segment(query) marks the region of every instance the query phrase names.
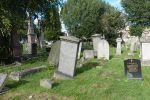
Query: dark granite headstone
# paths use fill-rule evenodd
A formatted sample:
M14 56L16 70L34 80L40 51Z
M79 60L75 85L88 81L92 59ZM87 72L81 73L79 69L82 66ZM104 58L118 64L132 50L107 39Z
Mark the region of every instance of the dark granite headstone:
M137 59L128 59L124 61L125 75L130 79L136 79L141 80L142 78L141 65L141 61Z
M37 44L36 43L32 43L32 56L36 56L37 54Z

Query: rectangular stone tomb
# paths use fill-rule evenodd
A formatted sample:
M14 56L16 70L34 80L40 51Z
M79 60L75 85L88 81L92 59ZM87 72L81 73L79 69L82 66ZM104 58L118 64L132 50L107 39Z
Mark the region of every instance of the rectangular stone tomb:
M141 80L142 78L141 65L141 61L137 59L128 59L124 61L124 64L125 74L128 78L129 79L134 79Z
M7 74L4 74L0 73L0 94L4 88L5 83L7 78Z

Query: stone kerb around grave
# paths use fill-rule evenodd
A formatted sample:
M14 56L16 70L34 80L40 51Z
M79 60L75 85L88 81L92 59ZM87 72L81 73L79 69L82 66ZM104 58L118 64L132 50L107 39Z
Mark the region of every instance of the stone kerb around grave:
M150 66L150 39L141 38L140 41L141 47L140 51L141 55L141 62L143 66Z
M54 78L59 79L73 78L74 77L76 64L78 52L79 40L78 38L71 36L65 37L67 36L61 36L60 38L61 42L60 49L60 53L59 60L58 69L54 74Z

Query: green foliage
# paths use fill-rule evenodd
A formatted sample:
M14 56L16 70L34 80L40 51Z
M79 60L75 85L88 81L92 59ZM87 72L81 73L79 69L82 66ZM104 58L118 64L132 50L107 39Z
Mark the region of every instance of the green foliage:
M67 28L70 33L71 34L80 38L84 37L89 38L94 34L104 34L107 39L112 45L116 43L114 42L117 36L117 31L124 27L124 19L120 12L116 9L108 4L101 0L78 0L76 1L72 0L68 0L64 6L61 12L61 16ZM76 5L77 6L72 6L72 5Z
M150 1L148 0L122 0L122 5L125 11L128 15L128 20L132 22L131 23L135 25L150 26Z
M64 6L61 13L62 14L62 18L64 22L64 23L67 27L67 28L70 33L70 34L74 35L78 37L89 37L93 34L99 33L99 30L101 26L99 22L99 16L101 16L104 12L105 8L104 10L104 2L103 2L100 0L76 0L78 1L72 0L68 0ZM73 6L74 5L76 6Z
M143 27L141 26L131 26L130 29L130 35L137 36L141 37L139 36L141 36L143 31Z

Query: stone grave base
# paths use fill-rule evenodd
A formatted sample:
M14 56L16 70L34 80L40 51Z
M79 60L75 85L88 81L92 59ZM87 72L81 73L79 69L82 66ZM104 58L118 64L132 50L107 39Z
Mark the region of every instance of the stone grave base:
M127 78L130 80L143 80L143 78Z
M0 92L0 95L5 93L10 89L8 87L4 87Z
M141 60L142 67L143 66L150 66L150 60L148 61L143 61Z
M54 76L53 76L56 80L59 79L73 79L73 77L67 75L58 71L56 71L55 73L54 71Z

